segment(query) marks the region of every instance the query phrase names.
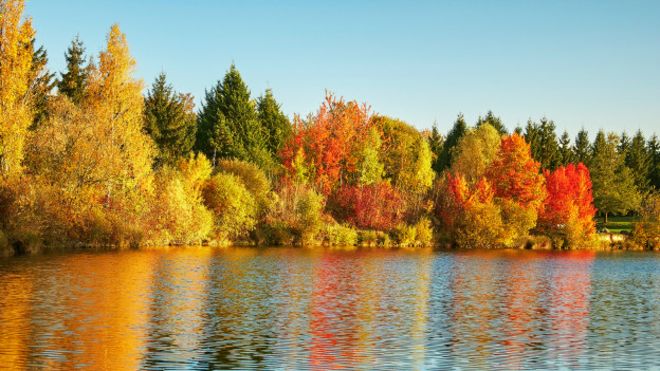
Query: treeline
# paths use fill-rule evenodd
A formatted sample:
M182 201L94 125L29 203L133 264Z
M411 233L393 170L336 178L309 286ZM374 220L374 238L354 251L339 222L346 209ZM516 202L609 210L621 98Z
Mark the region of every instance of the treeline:
M8 253L62 246L126 246L211 243L219 244L240 243L317 245L422 246L440 243L469 247L517 247L533 241L535 235L550 236L556 248L588 247L595 235L595 211L605 214L641 213L635 235L639 245L648 248L658 247L658 199L660 152L656 138L598 133L593 144L583 129L572 144L566 132L558 140L553 122L545 119L510 133L491 111L470 128L460 115L445 137L438 129L422 132L402 121L371 112L368 106L328 95L316 113L288 120L270 89L254 100L235 65L206 94L199 111L195 111L193 96L176 91L161 73L143 95L143 83L133 76L134 65L125 36L116 25L111 27L104 50L92 58L86 55L83 43L76 37L66 52L66 69L57 75L47 70L47 51L35 46L31 21L21 21L23 4L20 0L0 0L0 250Z

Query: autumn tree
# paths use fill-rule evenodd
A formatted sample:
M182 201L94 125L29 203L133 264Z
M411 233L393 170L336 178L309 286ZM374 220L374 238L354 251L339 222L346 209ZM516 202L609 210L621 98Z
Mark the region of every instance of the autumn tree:
M333 198L336 205L334 214L342 221L346 221L359 228L388 231L396 226L402 219L404 211L402 207L402 198L399 192L387 182L379 182L361 186L355 185L342 187Z
M433 168L438 173L450 167L452 160L452 150L458 143L460 139L467 131L467 125L462 114L459 114L452 128L448 133L444 142L442 149L439 153L434 163Z
M593 203L592 186L589 171L585 165L581 163L558 167L555 171L544 170L544 176L546 180L547 197L544 201L539 214L539 230L563 241L570 247L577 247L589 241L595 232L594 218L596 211Z
M144 124L146 132L151 136L157 146L158 152L156 159L157 164L167 164L172 165L190 153L194 144L196 128L196 116L193 111L192 95L175 92L171 84L167 83L165 74L161 73L156 79L144 100Z
M273 156L277 156L280 151L292 133L292 126L287 116L282 112L280 104L276 101L271 89L267 89L263 95L257 99L257 112L258 118L267 135L266 142L267 148Z
M72 41L65 54L66 66L66 71L60 74L60 78L57 84L59 94L69 97L75 104L79 104L83 98L88 81L91 66L85 66L85 49L83 43L77 35Z
M22 163L26 138L28 127L32 124L34 113L30 100L25 98L30 96L30 81L34 73L33 63L34 55L31 45L34 35L31 20L21 21L24 5L22 0L2 0L0 4L0 53L0 177L6 180L19 176L22 171Z
M624 214L639 207L640 201L640 196L635 184L635 178L631 171L625 164L625 159L617 152L618 138L615 134L606 135L601 129L596 136L592 149L591 160L589 164L593 185L594 203L599 212L605 216L605 224L607 224L608 215L612 213Z
M209 179L204 186L202 192L204 203L215 215L215 237L222 243L228 243L243 238L247 237L249 232L253 230L257 222L257 216L258 210L256 201L243 182L235 175L221 172Z
M486 170L498 153L501 140L500 134L494 127L489 124L485 123L473 129L470 129L459 141L453 152L453 163L451 167L451 172L455 174L461 174L469 184L474 184L483 176Z

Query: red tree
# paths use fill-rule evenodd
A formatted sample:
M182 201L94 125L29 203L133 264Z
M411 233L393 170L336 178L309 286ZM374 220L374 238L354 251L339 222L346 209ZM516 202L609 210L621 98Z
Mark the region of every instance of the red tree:
M574 234L588 236L595 232L594 216L597 211L593 204L592 185L588 168L580 162L578 165L570 164L565 167L560 167L552 172L545 170L544 175L546 180L547 196L539 214L539 224L540 228L550 232L559 232L570 228Z
M404 207L403 206L402 198L398 191L387 182L380 182L372 185L364 186L345 186L339 189L334 196L333 200L337 207L336 216L340 219L344 220L359 228L381 230L386 231L392 229L402 220Z

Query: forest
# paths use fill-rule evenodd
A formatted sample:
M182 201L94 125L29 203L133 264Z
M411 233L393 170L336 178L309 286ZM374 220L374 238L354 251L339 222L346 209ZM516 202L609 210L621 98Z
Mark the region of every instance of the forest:
M469 124L460 113L444 134L435 123L431 130L419 130L404 121L372 111L368 104L327 93L316 111L306 115L285 116L271 89L254 97L234 64L207 90L198 108L192 95L175 90L162 72L149 87L133 75L136 63L131 55L126 36L116 24L110 28L104 49L96 56L87 55L83 41L75 37L66 51L65 71L48 71L48 52L36 44L31 20L23 16L23 0L1 0L0 7L0 254L7 255L59 248L245 244L259 245L423 247L438 246L469 248L520 248L544 241L555 249L593 248L605 230L610 216L632 216L635 222L622 247L645 249L660 249L660 143L655 133L596 133L593 142L585 129L572 138L566 131L559 135L552 119L529 120L524 127L509 128L491 111ZM604 220L597 229L596 216Z

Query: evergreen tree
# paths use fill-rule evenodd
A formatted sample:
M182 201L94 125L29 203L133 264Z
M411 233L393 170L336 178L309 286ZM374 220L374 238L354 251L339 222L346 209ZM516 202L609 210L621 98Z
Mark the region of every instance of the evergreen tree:
M627 167L631 169L637 188L640 192L645 192L650 190L650 181L649 177L652 170L652 159L646 148L646 141L641 131L639 129L630 143L629 147L623 152L625 155L625 163Z
M275 99L271 89L267 89L264 95L258 98L257 103L257 111L260 124L267 134L266 145L271 154L275 157L279 152L292 133L292 126L287 116L281 111L281 107Z
M80 103L85 91L88 82L90 66L84 66L85 60L84 54L85 49L81 40L76 36L72 41L65 54L66 64L66 72L62 73L57 85L59 93L67 96L76 104Z
M588 133L583 127L577 134L575 142L573 146L573 151L574 161L585 164L589 164L591 156L590 141L589 143Z
M47 53L43 46L39 47L38 49L34 50L35 39L33 37L30 46L33 51L33 55L32 66L30 76L30 91L32 95L31 99L34 111L34 116L32 128L36 127L40 123L46 118L48 101L51 96L52 91L56 83L54 79L54 73L49 72L47 68L48 58Z
M439 131L437 124L437 122L434 122L431 132L427 139L429 144L429 146L433 155L433 162L432 169L438 173L442 170L438 168L438 160L443 148L444 140L443 136Z
M540 162L542 168L547 169L554 169L562 160L557 141L557 137L555 131L555 125L553 121L546 118L542 118L539 124L529 120L525 128L524 137L526 141L530 146L533 158Z
M616 151L620 139L615 135L610 133L607 137L601 129L596 137L592 149L592 157L589 166L593 185L594 203L599 212L605 216L605 224L610 213L614 213L622 215L639 207L641 198L635 184L635 179L630 169L625 165L624 158Z
M204 152L215 163L218 158L232 158L252 162L263 168L268 168L272 166L273 158L268 152L266 144L267 132L261 126L259 121L255 103L250 97L250 92L233 63L222 81L217 83L213 89L206 92L206 98L198 118L198 128L196 144L197 149Z
M655 133L648 142L647 145L647 152L651 161L649 173L649 184L656 190L660 190L660 143Z
M520 135L522 138L523 134L523 130L522 126L518 125L517 124L515 129L513 129L513 133L516 134Z
M489 110L483 119L480 115L475 126L479 127L484 124L489 124L498 131L499 135L504 135L508 134L508 130L506 128L503 124L500 118L495 116L492 111Z
M144 108L145 128L156 144L159 150L156 160L157 164L164 164L175 165L179 159L188 155L191 151L195 141L196 123L196 117L193 111L193 104L192 95L176 93L171 84L167 83L165 73L161 73L154 82L144 101Z
M452 128L448 133L442 149L437 157L433 168L438 173L450 167L452 163L452 155L453 149L466 132L468 127L462 114L459 114Z
M631 143L630 144L630 139L626 132L624 130L624 133L623 131L619 140L619 145L617 146L617 150L619 154L623 155L625 157L628 150L629 150Z
M562 165L566 165L575 162L575 159L573 151L571 147L570 141L570 137L567 131L564 131L561 136L559 140L559 151Z

